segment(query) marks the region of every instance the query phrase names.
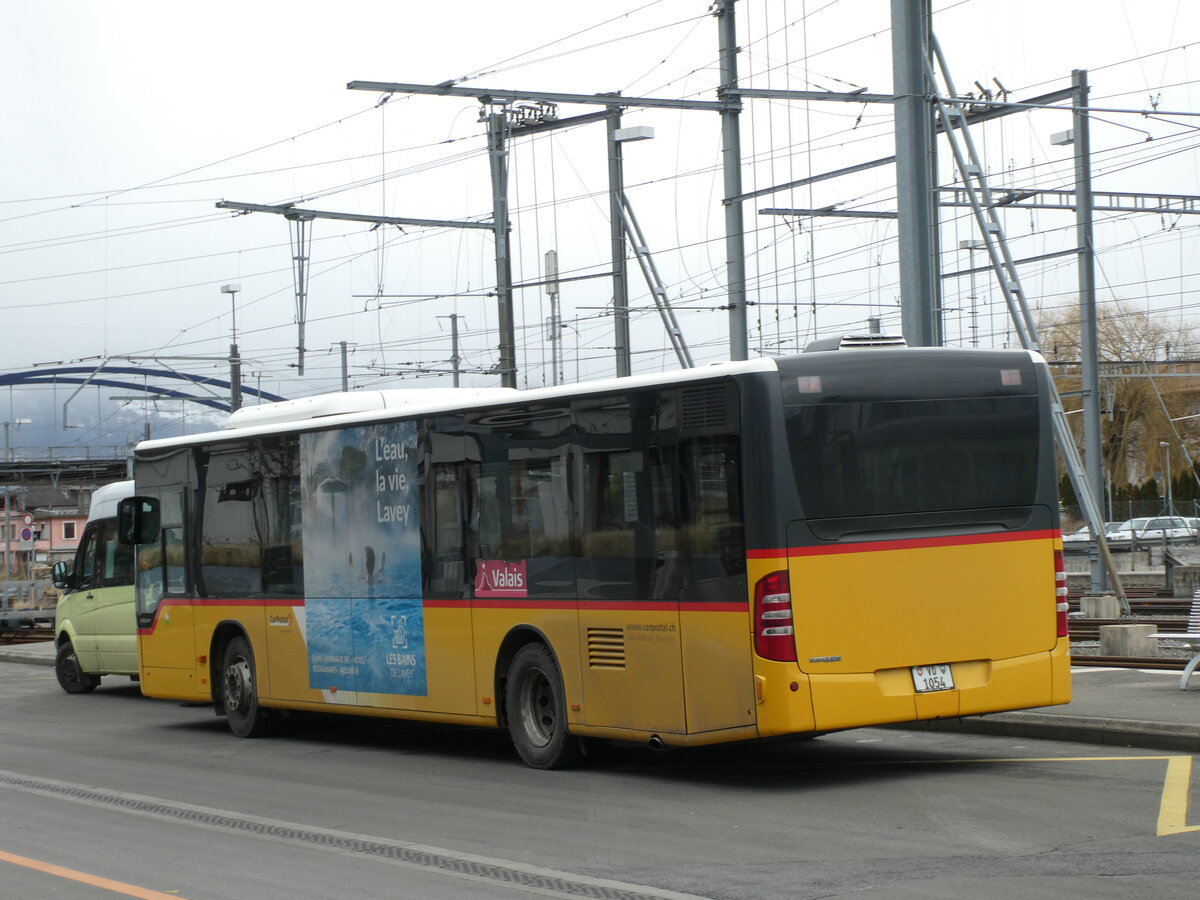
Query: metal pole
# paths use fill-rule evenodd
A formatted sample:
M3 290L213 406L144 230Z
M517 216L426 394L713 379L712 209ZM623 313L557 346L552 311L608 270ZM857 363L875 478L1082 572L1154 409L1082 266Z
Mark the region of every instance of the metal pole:
M495 241L496 288L500 337L498 366L502 386L516 388L515 336L512 303L511 261L509 252L508 163L506 136L508 126L506 113L486 113L493 198L493 222Z
M349 392L348 369L348 362L347 341L340 341L340 348L342 392Z
M612 110L607 121L608 165L610 209L610 229L613 293L615 361L615 371L617 378L631 375L628 292L626 267L625 230L622 205L623 189L623 164L621 143L615 138L622 122L619 107Z
M237 343L231 343L230 348L230 411L234 412L241 408L242 404L241 383L241 362Z
M12 581L11 568L11 511L12 493L11 488L6 488L4 500L4 556L5 578Z
M311 219L300 215L288 216L290 222L296 224L293 248L293 263L298 342L297 351L297 371L302 377L304 373L305 343L305 330L308 288L307 284L309 261L308 249L311 237Z
M1164 469L1165 487L1165 496L1167 516L1174 516L1173 503L1173 497L1172 474L1170 459L1169 443L1165 441L1160 441L1160 446L1163 448L1165 465Z
M457 322L458 314L450 314L451 330L452 352L451 360L453 377L452 385L456 388L460 386L460 371L461 357L459 349L459 335Z
M1073 129L1078 257L1081 375L1085 476L1093 497L1104 497L1103 448L1101 425L1101 398L1098 368L1098 344L1092 226L1093 218L1093 201L1090 165L1090 143L1089 118L1086 109L1089 89L1086 70L1074 70L1072 74L1074 96ZM1098 557L1093 557L1090 567L1092 593L1099 593L1108 589L1107 572Z
M899 254L901 293L902 331L908 344L914 346L936 346L942 343L940 287L936 264L937 239L936 182L936 157L933 116L929 101L931 89L926 73L930 57L930 0L891 0L895 133L899 226Z
M557 251L550 250L545 253L544 271L546 282L546 289L550 305L549 338L551 346L551 371L552 385L557 386L562 382L560 367L560 357L559 346L561 339L560 317L558 300L559 292Z
M722 162L724 177L727 284L730 360L746 360L749 354L747 329L744 230L742 202L739 198L742 194L740 136L740 104L721 109L722 139ZM718 98L723 99L738 99L737 45L734 9L735 0L717 0L715 7L719 31L721 81L718 90Z

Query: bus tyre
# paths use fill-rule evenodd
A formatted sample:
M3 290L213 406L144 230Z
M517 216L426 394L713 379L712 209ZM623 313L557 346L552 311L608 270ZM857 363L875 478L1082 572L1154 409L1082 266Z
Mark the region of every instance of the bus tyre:
M231 640L226 647L223 658L220 681L221 699L231 731L238 737L249 738L264 736L269 730L270 721L268 712L259 705L257 695L255 663L250 643L245 637L239 635Z
M534 768L549 769L566 767L577 763L582 756L578 740L568 732L564 690L561 675L554 657L544 644L532 643L524 646L517 652L508 670L505 693L508 728L515 748L524 762Z
M100 683L100 677L86 673L82 670L72 643L69 639L63 642L57 650L55 664L55 672L58 682L64 691L70 694L83 694L93 692Z

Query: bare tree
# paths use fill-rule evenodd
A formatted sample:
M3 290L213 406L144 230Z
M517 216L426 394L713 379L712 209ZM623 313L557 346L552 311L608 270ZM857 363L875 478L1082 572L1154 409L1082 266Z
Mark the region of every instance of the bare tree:
M1098 315L1097 334L1100 359L1103 463L1115 483L1142 481L1163 468L1163 456L1158 443L1165 440L1173 449L1184 449L1194 461L1200 449L1200 419L1176 423L1172 419L1200 412L1200 362L1195 358L1200 342L1196 329L1134 308L1120 301L1107 304ZM1039 323L1040 340L1056 374L1056 382L1069 413L1081 408L1081 398L1071 394L1081 389L1079 319L1076 311L1059 312ZM1178 472L1187 466L1184 452L1170 453L1172 470ZM1082 430L1081 417L1070 416L1078 440ZM1175 376L1196 373L1194 378Z

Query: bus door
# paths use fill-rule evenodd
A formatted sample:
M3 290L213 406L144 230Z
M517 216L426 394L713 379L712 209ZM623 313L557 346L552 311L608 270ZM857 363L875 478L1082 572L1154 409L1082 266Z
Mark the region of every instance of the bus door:
M746 578L741 455L736 396L730 384L721 384L682 389L681 441L673 448L681 480L681 542L687 557L686 577L679 591L682 662L686 697L687 732L694 734L754 724L755 704Z
M494 687L493 675L500 646L514 628L530 628L546 640L559 665L567 697L576 708L581 689L578 647L579 605L575 597L577 536L573 526L570 482L570 411L560 403L467 413L464 423L470 480L468 491L468 560L478 696L491 698ZM580 721L580 709L568 710L569 721ZM495 707L480 705L480 714L495 715Z
M674 447L661 447L657 440L657 391L579 399L574 405L577 439L576 456L578 495L575 499L580 539L578 574L579 631L586 725L683 734L686 729L678 595L685 559L680 541Z
M190 678L197 664L193 631L194 607L188 591L186 548L184 529L185 515L184 489L138 488L146 494L160 497L161 530L153 543L137 546L136 553L135 596L143 683L153 690L156 683L170 684L176 689L201 690Z
M467 563L469 488L475 481L479 462L467 462L467 442L462 435L462 416L435 417L422 442L422 545L424 590L423 610L429 702L442 711L464 714L477 712L472 613L469 602L472 583Z

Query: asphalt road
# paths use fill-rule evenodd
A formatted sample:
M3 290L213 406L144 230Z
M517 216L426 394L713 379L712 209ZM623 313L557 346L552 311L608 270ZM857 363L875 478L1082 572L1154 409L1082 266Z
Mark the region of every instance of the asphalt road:
M520 766L501 732L320 716L291 724L279 737L237 740L208 709L145 699L128 680L111 678L92 696L64 695L47 666L0 665L0 895L39 900L95 900L126 896L183 900L562 897L857 898L1194 898L1200 885L1200 766L1188 755L958 734L867 729L803 741L667 753L622 751L570 772L537 772Z

